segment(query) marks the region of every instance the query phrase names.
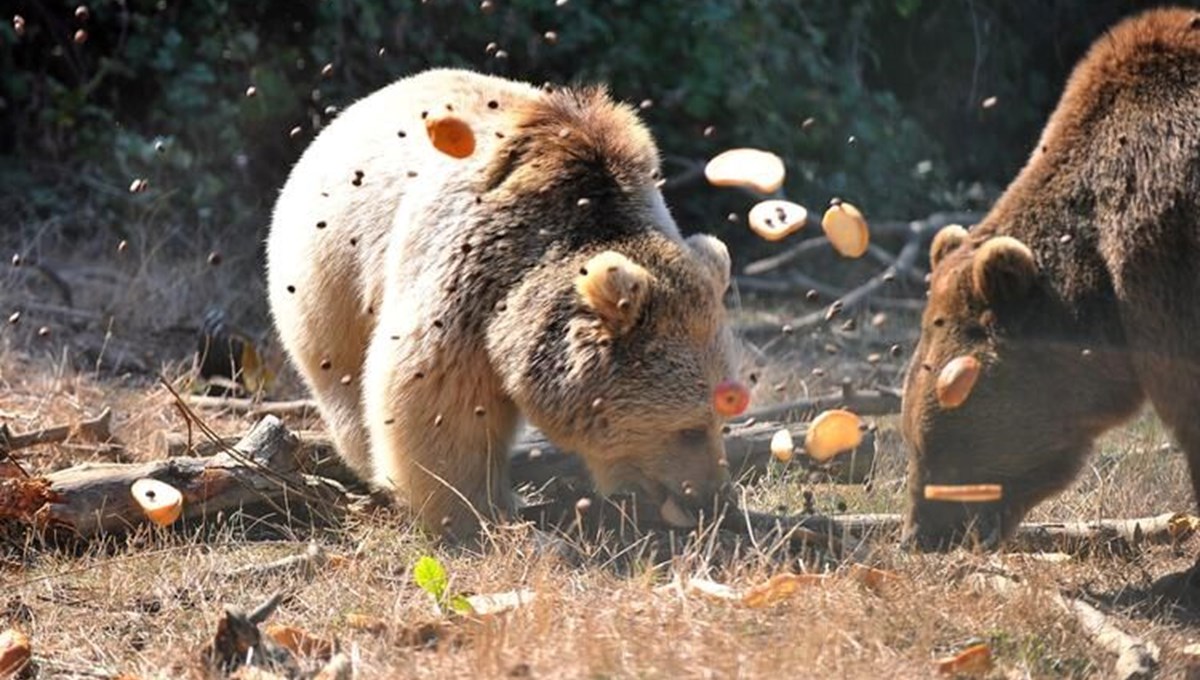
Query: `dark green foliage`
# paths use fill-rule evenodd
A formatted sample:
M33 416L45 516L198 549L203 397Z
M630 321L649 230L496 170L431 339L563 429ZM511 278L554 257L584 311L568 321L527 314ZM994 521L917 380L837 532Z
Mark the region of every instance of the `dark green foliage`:
M170 224L174 248L196 251L219 239L250 247L261 240L277 190L298 153L338 108L400 76L434 65L465 66L539 82L604 81L624 100L654 102L645 112L664 152L668 177L677 176L726 146L768 147L784 157L789 167L788 196L816 209L833 196L846 197L876 216L912 216L982 198L965 189L978 181L993 189L1010 178L1031 146L1071 64L1108 23L1146 3L1129 0L1080 0L1040 3L999 0L571 0L561 8L552 0L493 0L494 10L485 14L476 0L107 0L92 3L86 22L75 17L75 4L48 0L9 0L0 27L0 217L22 230L44 229L49 220L64 238L129 238L130 224ZM734 241L745 238L744 228L726 224L724 214L749 208L747 196L694 181L668 187L668 198L686 229L712 229ZM150 191L134 195L127 188L136 177L149 178ZM10 20L15 13L25 18L25 33L19 39ZM484 49L492 41L508 56L502 59ZM79 27L89 34L81 45L71 39ZM979 106L990 95L999 98L993 109ZM558 34L553 46L542 35L548 30Z

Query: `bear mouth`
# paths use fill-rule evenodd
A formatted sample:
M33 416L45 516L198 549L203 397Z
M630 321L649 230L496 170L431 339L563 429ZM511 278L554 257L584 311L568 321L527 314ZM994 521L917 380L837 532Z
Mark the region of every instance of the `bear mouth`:
M929 517L916 513L901 539L901 546L906 549L914 549L924 552L946 552L959 547L976 547L985 551L993 551L999 548L1006 538L1005 525L1005 511L1000 507L974 510L964 517L960 517L949 523L930 521Z
M695 504L692 499L674 492L663 483L644 478L635 483L629 483L609 497L622 496L631 497L639 509L639 516L646 518L654 518L657 522L670 528L691 529L699 525L699 518L694 508Z

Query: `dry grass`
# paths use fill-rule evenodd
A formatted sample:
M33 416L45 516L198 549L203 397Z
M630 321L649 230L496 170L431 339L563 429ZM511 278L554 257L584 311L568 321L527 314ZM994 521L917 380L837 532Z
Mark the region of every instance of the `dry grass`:
M79 552L51 549L31 540L0 555L0 627L16 624L32 634L43 677L87 677L79 672L129 673L141 678L203 676L196 657L225 605L250 608L280 590L288 597L272 619L337 641L354 656L360 677L929 677L934 659L979 638L991 644L998 662L992 677L1104 677L1114 660L1033 591L1012 600L970 588L964 575L998 564L1043 589L1062 589L1102 604L1126 630L1159 643L1168 667L1178 667L1178 651L1198 637L1192 622L1142 595L1155 577L1189 566L1198 544L1151 548L1131 557L1098 555L1053 565L991 554L912 555L881 543L872 559L900 575L900 583L875 592L848 578L804 591L773 607L757 609L659 589L678 574L699 574L744 587L783 569L779 556L745 547L734 560L722 552L711 558L704 540L678 550L673 560L657 563L635 548L631 559L569 563L546 553L525 530L504 530L483 554L438 548L392 513L351 516L337 528L313 527L281 516L248 523L234 516L217 529L189 536L151 531ZM0 274L0 307L28 310L20 325L0 328L0 420L19 430L73 421L112 406L117 434L130 458L147 457L156 431L182 428L183 421L153 372L184 382L193 339L187 332L170 335L168 327L193 325L208 304L240 305L242 319L262 314L255 282L235 289L194 264L170 267L153 264L122 269L104 285L68 265L81 309L103 310L91 318L49 309L54 296L39 277L25 272ZM1036 510L1035 518L1126 517L1192 509L1186 466L1151 415L1146 416L1106 438L1083 477L1068 493ZM434 554L446 565L456 591L485 593L527 588L539 594L536 601L468 634L461 643L420 650L403 644L402 627L432 617L428 596L412 583L411 566L423 554ZM892 418L880 424L880 470L869 488L817 484L776 473L746 492L754 507L800 509L804 490L810 490L820 511L893 512L901 509L903 459ZM757 395L763 401L826 391L852 370L841 357L882 344L874 330L840 338L841 354L828 354L822 340L805 336L769 345ZM234 567L300 552L311 539L353 559L309 577L224 577ZM109 343L129 345L150 373L115 371L79 349L107 327L116 328ZM94 448L69 442L26 451L23 462L38 472L99 458ZM381 634L351 628L346 619L351 613L373 615L392 624ZM858 380L895 383L899 366L886 362ZM239 432L251 423L231 415L209 421L219 432ZM278 397L300 396L293 376L283 376ZM828 367L824 377L797 368L797 358ZM235 278L251 270L253 262L225 263ZM48 340L34 332L42 324L55 325ZM579 544L582 553L603 554L595 545Z

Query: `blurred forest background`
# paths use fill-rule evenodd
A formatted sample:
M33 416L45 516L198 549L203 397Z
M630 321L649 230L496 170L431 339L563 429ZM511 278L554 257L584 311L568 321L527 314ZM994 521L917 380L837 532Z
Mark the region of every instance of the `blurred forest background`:
M780 247L760 241L725 215L750 208L744 193L708 187L697 170L703 161L729 146L760 146L780 154L788 164L787 198L818 209L835 196L854 201L872 218L912 219L940 210L986 208L1022 164L1072 67L1090 42L1121 17L1155 4L1133 0L207 0L3 0L0 53L0 245L30 261L67 257L112 260L119 247L143 269L168 262L175 288L203 289L220 304L234 291L260 290L261 248L274 199L291 165L318 130L354 100L393 80L431 66L463 66L535 82L605 81L624 100L641 105L664 153L667 198L685 231L707 230L723 237L742 261ZM191 315L210 301L162 294L162 277L127 290L126 306L161 315ZM238 309L264 319L261 298ZM142 178L145 191L130 190Z

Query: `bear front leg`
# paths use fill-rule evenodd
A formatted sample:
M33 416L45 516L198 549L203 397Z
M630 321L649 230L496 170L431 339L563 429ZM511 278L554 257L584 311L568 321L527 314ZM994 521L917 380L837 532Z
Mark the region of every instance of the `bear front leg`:
M514 509L508 462L509 450L518 420L517 408L504 394L483 350L421 348L418 338L406 342L397 335L379 334L369 350L364 385L364 402L376 483L395 490L418 515L427 530L463 539L478 532L480 518L492 522L510 518Z

